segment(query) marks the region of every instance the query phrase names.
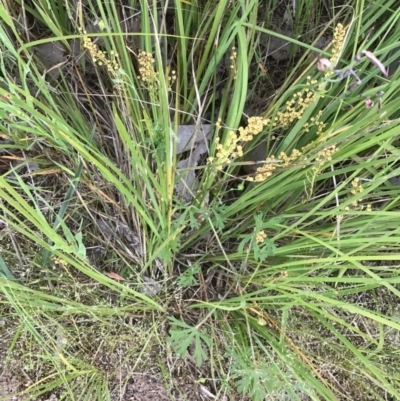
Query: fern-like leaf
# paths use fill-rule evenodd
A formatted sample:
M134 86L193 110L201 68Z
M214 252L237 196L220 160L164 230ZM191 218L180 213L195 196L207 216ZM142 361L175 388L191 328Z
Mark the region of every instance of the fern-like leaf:
M207 359L207 354L203 347L203 342L207 347L211 347L213 343L211 338L210 338L202 331L195 327L190 326L183 322L172 317L170 317L171 324L170 335L167 340L171 345L175 352L182 357L185 355L191 345L194 344L194 354L193 356L197 366L201 366L203 362Z

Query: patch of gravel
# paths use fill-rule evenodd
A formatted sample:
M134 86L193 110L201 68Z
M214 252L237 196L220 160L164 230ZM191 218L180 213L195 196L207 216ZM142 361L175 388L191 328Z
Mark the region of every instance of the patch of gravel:
M191 383L173 383L176 385L168 392L160 379L151 375L137 374L124 388L119 388L118 384L112 393L111 400L115 401L200 401L211 399L215 399L206 389ZM22 388L22 383L12 374L6 371L1 371L0 378L0 400L5 401L27 401L26 397L16 395ZM37 401L58 401L58 397L54 394L52 394L36 400Z
M191 384L176 386L169 393L160 379L151 375L137 374L139 375L134 375L133 379L121 393L117 388L112 398L113 401L172 401L170 400L179 401L184 401L188 400L195 401L205 399L200 397L200 395L195 385Z
M19 388L21 384L19 380L10 373L2 370L0 372L0 400L9 401L23 401L23 399L19 397L12 395L17 393ZM10 398L5 398L8 396Z

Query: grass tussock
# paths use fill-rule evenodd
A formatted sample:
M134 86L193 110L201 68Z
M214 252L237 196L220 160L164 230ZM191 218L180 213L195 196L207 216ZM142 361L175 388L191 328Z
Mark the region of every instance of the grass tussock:
M367 0L333 5L325 2L268 3L253 0L159 1L141 0L113 1L0 1L0 353L3 360L0 379L0 401L14 395L20 399L99 400L136 399L179 400L377 400L400 399L398 371L400 266L398 100L400 93L399 57L400 13L395 0L380 4Z

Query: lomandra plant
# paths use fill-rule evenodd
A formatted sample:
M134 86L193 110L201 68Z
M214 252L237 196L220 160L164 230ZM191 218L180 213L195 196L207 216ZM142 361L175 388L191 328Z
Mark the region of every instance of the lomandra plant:
M358 42L351 39L369 31L369 21L361 17L357 23L338 27L343 35L335 35L331 59L320 57L318 62L299 78L260 118L265 126L263 134L256 133L266 139L265 159L252 175L242 177L234 198L218 207L218 219L206 221L200 229L190 235L184 246L190 247L211 229L216 243L213 251L203 257L203 261L224 270L232 291L224 301L196 303L192 308L214 308L216 321L225 321L224 341L228 343L226 358L230 359L232 346L237 351L227 372L237 379L238 389L257 399L285 397L299 399L305 394L314 399L336 399L351 393L350 398L357 399L354 388L361 389L360 399L384 399L386 393L398 394L398 383L391 368L398 365L385 351L392 341L384 333L399 329L394 310L398 293L397 258L397 228L386 219L398 216L398 195L387 202L383 201L384 193L393 193L389 179L398 175L398 159L395 148L398 117L394 97L398 90L397 74L388 80L386 68L376 54L383 55L394 46L391 36L383 47L369 52L388 28L398 31L398 11L393 10L392 17L360 50ZM221 139L217 138L215 149L208 168L220 173L207 175L205 179L219 199L230 187L230 177L242 164L238 158L249 146L240 129L236 135L227 127ZM371 295L386 299L384 307L358 299L370 299ZM340 389L331 381L332 376L345 378ZM375 107L369 100L378 93L380 98ZM336 77L320 64L329 65L329 71L334 64ZM368 349L379 349L380 356L369 354ZM383 367L382 360L390 361L388 371ZM219 163L213 164L222 157L225 162L224 169ZM272 365L277 368L270 385ZM362 64L362 55L372 63ZM385 153L388 145L395 153ZM359 378L351 381L349 372ZM372 387L365 386L364 380L370 381ZM231 333L230 341L226 341L227 333ZM318 75L316 66L324 74Z
M386 77L387 65L398 57L399 11L394 0L381 5L366 1L342 10L328 26L334 32L333 43L315 59L303 57L273 99L265 99L265 109L244 119L250 69L257 69L255 44L262 34L283 36L262 26L257 17L269 7L257 1L174 2L171 29L168 2L131 1L126 4L97 1L68 2L50 1L1 2L1 84L2 148L9 167L0 178L2 237L0 265L1 308L8 322L3 332L8 339L8 369L30 378L21 393L34 399L53 391L62 399L122 399L133 375L154 369L155 361L171 383L183 366L215 399L249 397L254 400L273 399L373 399L400 398L397 374L398 322L398 191L391 183L399 174L397 144L399 73ZM177 149L179 127L185 124L203 125L206 114L212 128L203 161L182 169ZM69 55L48 68L37 56L36 47L55 41ZM175 188L183 173L196 172L197 186L189 187L192 197L182 200ZM265 157L258 161L247 157L258 143L264 143ZM29 30L31 17L52 36ZM318 49L293 38L286 39L310 52ZM224 57L230 61L227 71L218 76ZM378 96L377 105L365 101Z

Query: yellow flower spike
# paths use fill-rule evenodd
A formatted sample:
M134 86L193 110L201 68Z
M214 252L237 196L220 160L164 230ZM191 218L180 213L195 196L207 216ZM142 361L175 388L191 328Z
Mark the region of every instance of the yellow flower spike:
M218 136L215 140L216 148L216 162L219 164L229 164L236 158L243 156L243 148L242 143L250 141L253 137L261 132L266 124L271 120L260 117L252 117L248 119L248 124L247 128L239 127L237 134L233 131L229 131L226 136L225 143L221 144ZM217 129L221 127L221 119L218 119L216 125Z

